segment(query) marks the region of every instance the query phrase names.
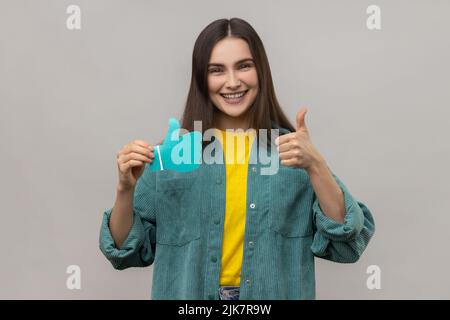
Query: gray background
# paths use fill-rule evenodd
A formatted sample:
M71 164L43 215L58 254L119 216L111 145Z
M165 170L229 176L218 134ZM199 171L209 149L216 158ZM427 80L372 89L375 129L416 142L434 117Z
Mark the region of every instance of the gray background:
M333 171L343 180L355 197L370 208L376 220L377 231L361 259L355 264L344 265L316 259L317 299L347 299L450 298L450 253L448 249L450 220L449 173L447 166L450 162L449 59L450 1L188 1L64 1L0 0L0 91L1 203L0 242L2 246L0 269L0 298L61 299L146 299L150 297L152 267L115 271L97 248L102 211L113 206L117 181L116 153L125 143L138 138L154 143L164 136L169 116L180 117L189 87L192 49L197 35L209 23L218 18L242 17L252 24L265 44L279 100L292 122L301 105L310 107L306 119L314 143ZM374 3L381 7L382 30L372 32L366 28L366 7ZM66 7L74 3L81 7L82 30L71 31L66 28ZM73 263L81 267L82 290L68 290L66 268ZM381 267L381 290L368 290L366 268L373 264Z

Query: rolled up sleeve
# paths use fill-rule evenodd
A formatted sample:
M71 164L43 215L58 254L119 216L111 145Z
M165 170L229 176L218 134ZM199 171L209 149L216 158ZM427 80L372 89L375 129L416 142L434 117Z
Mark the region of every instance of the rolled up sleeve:
M320 207L318 199L315 197L313 204L313 220L316 231L314 237L311 249L316 256L329 260L342 263L349 263L356 262L360 257L367 246L375 231L375 225L373 217L370 211L365 204L356 200L337 176L332 174L343 193L346 212L344 222L340 223L326 216Z
M148 182L148 178L143 175L138 181L135 190L133 204L133 223L127 237L120 248L116 247L115 243L110 231L109 222L112 211L112 207L104 212L100 230L99 245L101 251L104 255L111 263L115 269L121 270L131 267L143 267L151 265L154 261L156 246L156 224L154 208L154 191L152 187Z

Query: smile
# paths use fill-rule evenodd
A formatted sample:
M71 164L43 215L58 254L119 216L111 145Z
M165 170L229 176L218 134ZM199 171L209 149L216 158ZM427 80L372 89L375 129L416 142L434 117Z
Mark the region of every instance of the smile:
M230 104L239 104L243 99L246 94L249 90L248 90L240 92L231 94L225 94L221 93L220 95L224 98L225 102L229 103Z

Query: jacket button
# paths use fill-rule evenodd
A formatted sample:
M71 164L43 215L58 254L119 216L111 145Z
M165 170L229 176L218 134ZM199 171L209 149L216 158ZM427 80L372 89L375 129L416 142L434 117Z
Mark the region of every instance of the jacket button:
M246 284L250 284L250 280L248 279L245 280Z
M211 256L211 261L215 263L217 260L217 259L214 255L212 258Z
M251 203L250 206L251 209L253 209L257 206L253 203Z
M256 173L257 172L257 168L255 167L253 167L252 170L253 173Z
M219 218L218 220L217 218L215 221L214 219L214 224L218 225L220 222Z
M249 241L249 243L248 243L250 248L253 248L254 244L254 242L253 241Z
M217 179L216 180L216 184L221 184L222 180L219 178Z

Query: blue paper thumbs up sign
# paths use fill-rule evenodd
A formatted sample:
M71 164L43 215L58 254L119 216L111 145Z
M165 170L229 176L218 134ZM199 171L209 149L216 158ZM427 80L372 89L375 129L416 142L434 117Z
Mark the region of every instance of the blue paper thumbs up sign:
M201 133L196 131L190 132L180 137L180 124L176 119L172 118L169 121L169 128L164 140L163 144L154 147L154 153L155 157L150 166L151 171L171 170L181 172L189 172L195 170L200 166L202 151L202 140Z

